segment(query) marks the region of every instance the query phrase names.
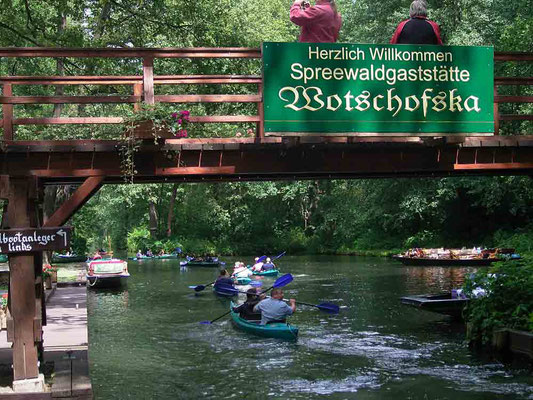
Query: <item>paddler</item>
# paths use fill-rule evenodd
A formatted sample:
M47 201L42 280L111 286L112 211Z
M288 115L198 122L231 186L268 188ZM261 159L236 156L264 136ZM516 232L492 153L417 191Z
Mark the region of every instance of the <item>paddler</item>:
M244 264L243 262L235 262L233 271L232 276L232 277L237 279L240 278L246 278L253 275L252 271L247 268Z
M274 288L271 293L271 297L260 301L252 310L256 312L261 311L261 325L265 325L269 323L278 322L286 323L286 317L292 315L296 309L296 303L295 299L289 299L289 305L283 301L283 291L279 288Z
M273 270L276 268L275 264L272 263L270 258L267 258L265 263L262 266L262 271L268 271Z
M233 312L239 312L240 317L247 320L261 320L261 312L254 312L254 307L258 304L261 299L257 292L257 288L251 288L247 290L246 296L247 296L245 303L233 308Z
M233 281L228 275L227 271L224 269L222 269L214 285L215 289L218 286L229 286L233 287Z
M255 272L260 272L262 269L263 263L261 262L259 262L259 257L256 257L255 260L255 262L252 268L252 271Z

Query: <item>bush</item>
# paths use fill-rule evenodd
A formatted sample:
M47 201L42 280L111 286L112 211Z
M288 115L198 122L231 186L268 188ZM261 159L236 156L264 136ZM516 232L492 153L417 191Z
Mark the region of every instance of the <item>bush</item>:
M480 271L466 280L464 285L465 293L468 297L472 297L472 291L479 286L487 292L486 296L472 299L465 310L465 320L469 323L468 340L476 342L489 343L492 337L492 333L499 328L507 328L530 331L533 327L533 259L523 259L514 261L500 262L490 269Z

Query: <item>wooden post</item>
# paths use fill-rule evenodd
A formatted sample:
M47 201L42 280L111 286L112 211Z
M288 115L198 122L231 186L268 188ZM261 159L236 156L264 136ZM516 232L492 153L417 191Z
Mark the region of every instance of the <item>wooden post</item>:
M39 373L38 368L38 355L35 337L34 321L36 314L36 299L35 287L36 281L34 259L33 255L14 254L9 256L10 276L9 294L10 298L9 309L13 325L13 362L14 380L37 378ZM8 206L8 223L10 228L30 227L29 198L29 179L10 179L10 196Z
M134 96L142 96L143 94L143 84L141 83L135 83L133 86L133 92ZM134 111L136 112L140 111L141 107L141 102L137 102L135 103L134 104Z
M3 120L4 140L13 140L13 104L2 104L3 114ZM12 96L12 85L7 83L3 85L3 96Z
M497 87L498 86L494 85L494 131L494 135L499 135L499 106L496 100L496 99L498 95Z
M144 97L144 102L147 104L155 104L154 86L153 57L144 57L143 60L143 75Z

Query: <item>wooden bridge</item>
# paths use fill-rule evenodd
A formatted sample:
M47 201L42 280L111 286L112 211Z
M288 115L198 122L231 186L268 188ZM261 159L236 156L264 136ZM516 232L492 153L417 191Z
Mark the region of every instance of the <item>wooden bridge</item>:
M353 178L364 177L488 175L514 174L533 175L533 155L532 114L501 114L498 109L502 103L533 103L533 96L499 94L503 87L532 86L533 77L498 76L493 83L495 95L495 136L436 135L432 137L398 135L383 137L376 134L348 134L280 137L265 137L263 126L263 80L259 75L158 75L154 69L154 60L162 63L167 59L261 59L261 50L252 48L126 49L86 49L2 48L0 57L23 59L44 57L61 60L81 58L106 58L121 59L142 69L142 75L40 76L0 76L3 139L0 151L0 198L8 200L3 216L3 228L54 227L63 225L104 183L121 183L124 177L120 147L125 143L121 138L95 139L88 137L77 140L40 140L36 126L69 125L74 132L81 126L97 127L106 124L124 124L122 115L62 116L18 116L29 106L52 105L131 105L132 109L140 109L142 103L197 103L209 105L213 103L244 105L242 109L255 111L244 115L191 115L192 124L247 124L255 129L252 137L236 137L232 131L225 137L141 140L136 149L134 182L186 182ZM14 380L24 380L38 376L37 349L42 339L43 310L41 273L42 253L10 254L11 281L10 286L11 338L14 342L13 351ZM43 184L78 183L81 187L46 222L42 219ZM495 62L531 63L532 53L495 53ZM89 86L105 87L108 95L64 95L63 88L85 88ZM204 94L206 89L214 86L229 85L242 94ZM502 136L504 125L518 120L526 129ZM50 86L57 88L52 95L34 95ZM197 94L186 91L190 86L202 88ZM184 87L179 94L158 94ZM34 127L32 137L20 127Z

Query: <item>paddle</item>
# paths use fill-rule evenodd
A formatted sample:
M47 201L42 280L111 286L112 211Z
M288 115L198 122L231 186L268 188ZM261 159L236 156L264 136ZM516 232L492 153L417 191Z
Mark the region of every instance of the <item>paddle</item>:
M286 251L283 252L277 256L273 258L272 257L272 261L276 260L280 258L286 254Z
M204 290L207 287L217 282L215 281L212 282L204 285L190 286L189 287L189 288L194 289L195 292L199 292Z
M317 305L309 303L304 302L296 301L296 304L299 304L314 307L319 309L322 311L332 314L338 314L340 309L337 305L330 303L325 302ZM239 293L246 293L230 286L225 285L221 285L220 289L226 293L235 295ZM290 300L284 299L282 300L287 302Z
M293 278L291 274L286 274L276 280L272 286L261 293L264 293L273 288L282 287L292 282ZM205 324L209 325L218 320L229 314L231 312L231 308L230 310L226 312L220 316L210 321L201 321L200 324ZM227 286L228 290L234 290L238 292L238 290L230 286ZM226 287L225 284L224 287Z

